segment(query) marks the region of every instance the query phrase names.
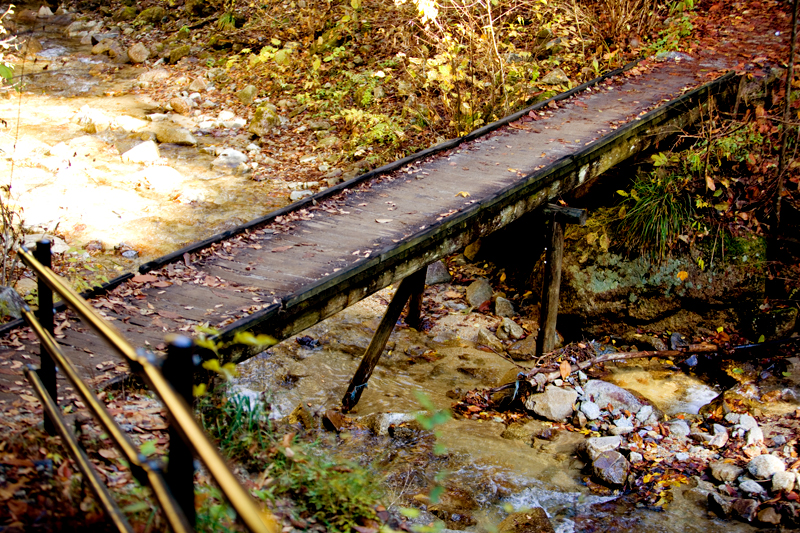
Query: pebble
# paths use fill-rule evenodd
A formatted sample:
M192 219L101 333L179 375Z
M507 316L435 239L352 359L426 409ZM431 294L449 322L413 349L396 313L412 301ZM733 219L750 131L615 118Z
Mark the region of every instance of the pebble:
M773 437L772 436L773 445L777 447L780 446L784 445L787 441L786 437L782 435L777 435Z
M585 440L583 445L587 456L592 460L599 456L603 452L617 449L621 446L622 440L620 436L607 436L603 437L593 437Z
M758 426L757 422L756 422L755 418L748 414L742 414L739 419L739 425L746 430L749 430L753 428L757 428Z
M685 437L691 434L691 430L689 426L686 421L679 419L668 422L668 424L671 434L675 436L681 437Z
M642 461L644 459L642 454L637 452L630 452L629 457L629 462L632 463L638 463Z
M758 427L753 427L748 430L746 436L746 440L745 445L748 446L763 444L764 438L763 431Z
M600 416L600 410L599 406L595 403L590 401L583 401L580 406L580 411L584 413L589 420L597 420Z
M690 454L685 452L678 452L680 453L676 453L674 457L676 461L681 462L685 462L689 460L690 456Z

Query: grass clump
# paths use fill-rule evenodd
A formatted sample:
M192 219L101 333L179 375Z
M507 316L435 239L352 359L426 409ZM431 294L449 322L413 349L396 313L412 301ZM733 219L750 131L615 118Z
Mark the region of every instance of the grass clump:
M693 212L691 200L685 190L686 179L675 173L663 173L655 172L649 175L635 179L631 191L617 191L625 198L620 209L617 228L628 248L632 250L637 249L658 261L663 260L677 243L679 237L691 223Z
M377 475L366 468L324 454L318 442L299 438L291 428L280 429L279 425L269 420L261 404L239 396L230 397L206 395L198 401L197 414L206 431L217 442L222 454L230 460L243 465L257 479L255 495L269 504L279 514L282 509L289 508L293 517L323 525L329 532L351 532L354 526L364 526L376 519L375 509L381 496ZM219 509L210 506L217 518L225 514Z

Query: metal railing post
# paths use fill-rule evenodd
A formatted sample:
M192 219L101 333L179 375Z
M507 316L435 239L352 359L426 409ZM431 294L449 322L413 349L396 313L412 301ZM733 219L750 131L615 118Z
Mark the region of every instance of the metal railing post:
M184 441L173 420L171 420L168 430L169 440L168 460L165 478L176 501L183 511L189 524L195 526L194 479L194 459L191 447ZM167 355L162 367L162 373L166 379L177 393L183 397L187 405L191 407L193 402L194 348L192 340L188 337L177 335L171 335L166 338L168 344Z
M37 284L38 304L37 319L44 329L52 335L54 334L54 324L53 291L40 276L37 276ZM55 363L44 346L40 346L40 366L38 374L46 390L56 404L58 404L57 395L56 368ZM51 257L51 242L45 238L37 242L34 256L44 267L51 268L52 264ZM45 429L50 436L56 434L56 428L51 420L45 415L44 420Z

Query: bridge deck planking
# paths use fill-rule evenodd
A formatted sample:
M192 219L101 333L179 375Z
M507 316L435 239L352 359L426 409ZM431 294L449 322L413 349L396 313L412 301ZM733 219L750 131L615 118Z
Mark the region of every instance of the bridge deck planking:
M647 137L646 141L635 138L626 154L603 144L617 126L657 105L668 96L676 97L687 83L693 83L695 70L679 63L670 63L653 70L651 82L636 77L623 81L630 89L606 88L583 93L558 109L543 109L534 113L536 120L511 126L460 146L433 160L412 161L401 171L359 186L333 199L338 215L310 207L307 216L281 223L273 232L259 230L217 253L192 258L192 270L179 264L154 272L164 276L191 275L194 280L159 288L128 282L124 287L140 288L144 299L124 298L132 305L150 315L130 317L144 326L134 328L115 320L135 338L155 345L166 329L173 331L192 321L222 328L226 337L245 328L283 338L315 323L454 250L506 224L552 198L582 184L613 165L698 117L685 113L659 130L630 133ZM98 346L68 330L69 344ZM202 277L219 278L220 288L204 287ZM227 354L233 361L253 355L244 349ZM606 152L592 155L591 144ZM375 221L379 218L392 219L384 224Z

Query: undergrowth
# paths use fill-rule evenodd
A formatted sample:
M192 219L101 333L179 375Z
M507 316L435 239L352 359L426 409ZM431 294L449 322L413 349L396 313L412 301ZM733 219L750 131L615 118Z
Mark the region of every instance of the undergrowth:
M375 519L375 509L381 495L376 474L365 468L324 454L319 443L299 438L295 432L288 429L281 429L267 417L260 403L240 396L204 395L197 400L196 413L204 428L219 447L223 456L242 465L257 478L255 495L274 509L291 501L290 506L297 519L307 520L312 519L334 532L348 532ZM227 515L223 507L215 507L219 503L202 508L200 521L217 520ZM222 499L211 498L211 502Z

